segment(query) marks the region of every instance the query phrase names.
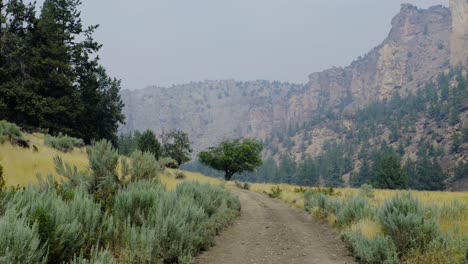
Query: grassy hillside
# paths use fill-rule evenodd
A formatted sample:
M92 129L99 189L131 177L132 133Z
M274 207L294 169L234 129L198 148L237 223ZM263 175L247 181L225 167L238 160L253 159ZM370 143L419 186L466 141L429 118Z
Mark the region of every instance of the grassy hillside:
M378 246L377 237L388 239L389 234L381 220L383 208L397 197L404 197L408 194L417 201L422 219L427 223L435 220L434 231L437 235L432 242L427 242L424 248L412 249L404 254L397 252L402 263L461 263L466 258L468 241L468 192L418 191L376 190L371 189L341 188L332 189L326 188L306 188L284 184L250 184L250 190L268 195L279 199L293 206L306 210L314 216L327 222L336 228L343 234L343 238L348 241L355 256L361 259L363 263L380 263L370 261L373 254L377 255L383 252L368 245ZM405 233L398 230L399 234ZM394 243L398 248L398 242Z
M88 166L88 160L85 147L77 148L69 152L63 152L45 145L44 142L45 134L37 133L30 134L24 133L23 136L29 140L31 146L36 146L40 151L36 152L31 149L23 148L13 145L9 142L0 145L0 163L3 167L3 173L7 186L14 186L18 185L23 186L37 183L36 173L43 175L52 174L57 180L61 179L55 171L52 157L58 155L62 157L64 161L76 165L78 169L86 169ZM220 179L205 176L199 173L189 172L182 172L186 176L182 179L175 179L175 170L167 169L160 177L161 181L166 185L168 189L174 189L178 183L188 180L192 180L217 184L223 183Z
M221 186L222 181L199 174L167 169L162 171L158 162L151 153L136 153L131 159L120 157L109 141L101 140L86 148L78 147L68 152L60 152L49 147L51 141L56 143L55 147L65 146L63 136L53 138L39 134L16 133L14 137L6 137L3 129L0 150L7 186L19 185L25 188L0 188L0 262L5 263L174 263L187 264L194 263L197 252L212 245L214 237L239 213L240 205L238 198ZM32 148L24 148L10 144L19 139L30 144ZM54 177L47 177L38 182L35 176L36 172ZM53 156L57 154L63 158L53 161Z

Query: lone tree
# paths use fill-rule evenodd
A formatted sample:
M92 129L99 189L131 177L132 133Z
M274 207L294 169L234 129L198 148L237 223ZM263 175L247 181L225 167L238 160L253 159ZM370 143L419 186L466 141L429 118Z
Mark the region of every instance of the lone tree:
M252 139L233 139L235 140L224 141L220 143L218 147L210 148L199 153L198 155L200 162L217 170L224 171L225 175L225 180L229 181L235 173L240 173L246 171L252 171L262 164L260 154L263 148L262 144L256 140Z
M176 167L178 167L184 163L190 161L192 150L193 152L188 135L188 134L180 130L174 130L166 134L162 135L163 152L163 156L171 157L177 162Z

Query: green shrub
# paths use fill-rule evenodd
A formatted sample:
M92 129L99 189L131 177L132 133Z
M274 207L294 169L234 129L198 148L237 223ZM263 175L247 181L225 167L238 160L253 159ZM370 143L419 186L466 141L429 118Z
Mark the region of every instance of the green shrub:
M348 226L354 222L356 222L370 215L371 211L370 205L367 200L361 196L355 196L345 201L343 205L339 209L336 214L337 220L337 224L341 226Z
M93 194L97 201L99 201L105 208L109 209L112 205L113 196L117 191L120 185L120 182L118 178L117 169L119 158L117 150L113 148L112 143L106 140L102 140L93 143L92 147L87 148L87 153L91 172L89 187L89 192Z
M294 192L297 193L304 193L308 190L307 189L301 186L302 187L297 188L297 187L294 188Z
M8 201L7 210L14 210L22 215L32 225L37 226L37 230L41 243L48 248L48 255L49 259L59 262L68 261L81 252L89 252L94 245L104 237L107 228L105 216L102 215L101 206L93 201L85 191L79 189L74 192L74 196L71 200L66 201L53 190L47 191L34 188L26 188L26 190L18 192Z
M410 250L417 249L424 250L431 241L439 235L439 230L437 225L433 218L426 219L423 211L418 201L412 197L410 193L405 193L401 195L399 194L392 198L385 201L383 206L379 215L380 222L382 226L383 232L391 238L397 249L399 256L406 254Z
M128 263L192 263L194 254L199 250L211 244L214 235L232 219L238 213L240 206L238 199L221 187L195 182L184 182L178 185L174 192L165 192L162 184L152 181L138 181L130 183L116 194L112 211L118 226L114 230L114 237L113 241L117 241L115 247L121 252L119 260Z
M279 186L276 186L271 188L271 192L267 195L271 198L276 198L280 197L280 196L282 192L282 191Z
M370 198L374 198L374 190L372 186L373 185L368 184L364 184L360 186L359 194L363 197Z
M250 188L250 184L246 182L242 183L244 182L240 182L236 181L235 182L236 187L240 189L249 190Z
M159 263L161 254L160 243L157 231L155 228L144 226L131 225L127 223L119 230L119 233L115 236L114 240L120 244L119 255L119 261L122 263L132 263L136 264L141 263Z
M131 224L142 225L146 222L149 213L152 207L156 206L159 200L164 194L164 186L159 183L148 181L140 181L129 183L127 186L117 193L114 199L113 210L112 210L114 218L120 221L126 221Z
M85 258L82 254L77 257L76 257L69 263L72 264L113 264L117 263L112 254L107 250L93 250L90 257L89 258Z
M8 122L4 120L0 120L0 143L4 143L6 141L11 141L16 138L21 138L22 134L20 129L16 124Z
M132 154L131 159L131 168L130 172L132 181L142 180L157 179L159 175L160 167L153 154L146 152L137 151Z
M186 176L182 171L178 170L176 171L175 172L175 178L178 179L182 179L186 178Z
M382 235L378 235L375 237L370 239L364 236L358 232L353 232L351 231L344 234L345 241L349 244L354 256L362 263L373 264L395 264L399 263L395 246L390 238Z
M8 122L4 120L0 120L0 144L2 144L6 141L8 141L15 145L17 145L23 147L29 148L29 141L24 138L19 127L16 124Z
M38 228L37 224L29 225L25 219L18 217L16 211L11 209L6 211L4 215L0 219L0 263L41 263L45 258L45 247L41 243L38 233Z
M75 146L76 147L83 147L85 142L81 139L70 137L66 135L60 135L56 136L46 135L44 139L44 141L45 145L46 145L64 152L68 152L73 150Z
M178 166L178 164L176 160L170 157L163 157L159 159L158 162L160 165L162 169L167 168L177 168Z
M3 177L3 168L1 164L0 165L0 194L5 186L5 181Z

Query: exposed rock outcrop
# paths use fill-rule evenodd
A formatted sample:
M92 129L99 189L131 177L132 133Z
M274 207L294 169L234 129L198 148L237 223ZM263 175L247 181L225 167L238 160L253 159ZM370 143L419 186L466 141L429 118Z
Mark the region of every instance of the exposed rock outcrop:
M159 133L165 130L177 128L188 132L195 145L195 150L199 150L214 144L221 139L244 136L252 136L264 139L277 132L286 131L289 127L302 125L319 116L331 111L337 113L352 112L373 101L388 98L397 92L404 94L415 89L427 80L447 68L450 63L450 47L462 53L467 50L451 42L465 39L466 28L462 27L466 20L466 0L454 0L450 3L458 11L451 11L459 17L453 23L449 9L440 5L423 10L410 5L402 5L400 13L393 18L391 31L382 44L344 68L338 67L309 75L309 83L302 85L262 81L245 82L225 81L208 81L176 86L168 88L152 87L140 90L121 92L125 105L124 113L127 117L127 124L121 127L122 132L133 130L150 128ZM456 31L456 37L451 36L452 25ZM316 151L321 149L314 144L315 147L305 148ZM323 142L318 138L315 142Z

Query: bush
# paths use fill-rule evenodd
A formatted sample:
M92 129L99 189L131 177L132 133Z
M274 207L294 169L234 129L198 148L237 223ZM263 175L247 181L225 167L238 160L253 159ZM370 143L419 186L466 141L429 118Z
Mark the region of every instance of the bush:
M235 183L236 187L240 189L249 190L250 188L250 184L246 182L242 183L242 182L235 181Z
M193 182L184 182L178 185L174 192L165 192L162 184L152 181L139 181L130 183L115 196L113 211L118 227L114 229L114 248L120 252L119 260L126 263L192 263L194 254L199 250L211 244L214 236L223 227L238 213L240 206L238 199L221 187Z
M164 194L164 187L162 184L148 181L139 181L130 183L118 193L116 195L114 199L113 210L112 210L114 218L120 221L126 221L130 224L134 225L143 225L148 218L148 215L152 207L156 206L159 200Z
M399 194L392 198L385 201L380 213L379 218L383 229L383 233L391 238L397 249L399 256L405 255L408 251L416 249L424 250L430 242L434 240L439 234L439 230L434 220L430 218L426 219L423 211L418 201L412 197L410 193L406 193L401 195Z
M279 186L276 186L271 188L271 192L267 195L271 198L276 198L280 197L280 196L282 192L282 191Z
M45 252L45 246L42 245L38 234L38 228L37 224L30 225L25 219L17 216L17 212L11 209L6 211L4 215L0 219L0 263L41 263L44 258Z
M1 164L0 165L0 193L1 193L6 184L5 181L3 177L3 168Z
M343 226L347 226L364 218L370 215L371 211L370 205L366 199L360 196L355 196L346 201L339 209L336 215L337 217L337 221L338 225Z
M82 254L79 256L74 258L70 263L71 264L113 264L117 263L112 254L107 250L103 250L101 251L97 250L93 250L89 259L84 257Z
M373 185L368 184L364 184L360 186L359 194L363 197L370 198L374 198L374 190L372 186Z
M20 145L18 146L29 148L29 144L28 140L24 139L20 129L16 124L8 122L4 120L0 120L0 144L2 144L6 141L8 141L15 145Z
M370 239L364 236L359 232L350 231L350 232L345 233L344 237L345 241L349 244L354 256L363 263L372 264L395 264L399 263L395 246L390 238L382 235L378 235Z
M160 163L161 169L168 168L177 168L178 166L178 164L176 160L170 157L163 157L158 160L159 165Z
M22 134L19 127L16 124L8 122L4 120L0 120L0 143L5 143L3 142L7 140L9 141L13 140L13 139L18 137L22 137Z
M76 190L71 200L66 201L53 190L41 190L33 188L27 188L26 190L18 192L8 201L7 210L13 210L19 213L32 225L36 226L41 243L48 249L48 258L58 262L69 261L76 255L82 252L89 253L94 245L100 241L105 235L107 227L107 222L106 217L102 214L100 205L95 203L84 190L80 189Z
M46 145L64 152L68 152L73 150L75 146L76 147L84 147L84 140L71 137L70 137L66 135L60 135L56 136L46 135L44 139L44 141L45 145Z
M178 179L182 179L186 178L186 176L182 171L178 170L176 170L175 173L175 178Z
M131 159L131 177L132 181L142 180L157 179L159 175L160 167L153 154L146 152L137 151L132 154Z

